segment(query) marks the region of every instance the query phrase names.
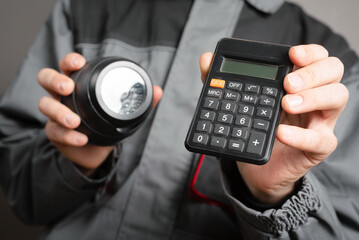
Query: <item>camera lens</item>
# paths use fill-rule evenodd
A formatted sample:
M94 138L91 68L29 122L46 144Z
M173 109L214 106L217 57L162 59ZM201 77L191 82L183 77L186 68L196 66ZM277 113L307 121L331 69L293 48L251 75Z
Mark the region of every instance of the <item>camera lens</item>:
M81 124L78 130L86 134L89 138L90 143L98 145L112 145L133 133L140 125L148 114L151 108L153 96L153 90L150 78L143 68L135 63L128 60L116 58L102 58L90 62L83 68L79 71L74 73L70 76L75 82L75 89L72 95L62 98L62 102L69 107L81 117Z
M129 62L119 61L112 64L103 69L96 84L96 96L99 103L103 110L112 117L119 119L124 119L135 118L146 110L146 104L147 98L153 96L147 96L148 91L147 86L149 85L142 69L136 64Z
M100 101L100 105L110 114L117 116L128 115L134 113L142 105L145 95L146 91L146 87L144 82L140 74L132 69L123 67L119 67L107 73L102 80L98 82L98 87L99 91L95 93L97 97Z

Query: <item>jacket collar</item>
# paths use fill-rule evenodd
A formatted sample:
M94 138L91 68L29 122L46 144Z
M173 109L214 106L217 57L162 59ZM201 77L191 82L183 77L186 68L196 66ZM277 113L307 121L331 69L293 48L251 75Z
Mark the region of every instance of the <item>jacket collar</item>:
M284 0L247 0L247 2L260 11L261 11L265 13L272 14L276 12L282 5L284 2Z

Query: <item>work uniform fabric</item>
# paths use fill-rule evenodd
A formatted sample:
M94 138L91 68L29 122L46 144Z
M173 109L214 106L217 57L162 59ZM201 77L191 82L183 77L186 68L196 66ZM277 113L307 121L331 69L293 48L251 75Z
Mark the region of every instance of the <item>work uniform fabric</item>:
M357 56L349 47L344 39L316 20L308 16L298 6L279 0L232 0L220 1L212 0L132 1L61 0L56 6L25 58L19 72L0 101L0 182L14 211L24 222L48 226L41 239L359 239L359 177L356 173L359 164L356 159L358 155L359 131L356 125L359 119L359 65ZM230 36L291 45L311 43L321 44L328 49L330 55L339 57L345 65L345 74L342 82L349 89L350 97L347 107L338 121L335 131L339 143L338 148L329 158L313 169L297 183L297 191L279 206L262 206L250 196L232 162L225 160L198 168L200 156L188 152L184 147L184 139L192 117L201 87L198 59L202 52L213 51L218 39ZM39 99L47 94L36 82L36 75L41 68L50 67L58 70L57 62L68 53L73 51L80 52L88 61L98 57L113 56L126 58L136 62L147 70L154 84L164 87L164 95L158 106L145 121L140 129L121 143L92 177L86 177L47 140L44 129L47 119L37 109ZM206 191L206 198L219 201L205 201L194 197L191 188L196 169L200 170L199 181L194 185L199 189L208 189L208 184L200 179L209 179L216 171L217 187Z

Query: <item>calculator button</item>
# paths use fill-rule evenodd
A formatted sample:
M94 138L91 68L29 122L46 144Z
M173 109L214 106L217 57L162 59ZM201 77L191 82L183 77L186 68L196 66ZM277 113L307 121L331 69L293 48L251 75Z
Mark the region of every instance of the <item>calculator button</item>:
M262 154L266 134L254 131L251 131L250 137L248 142L248 146L247 147L246 152L255 154L260 155Z
M244 94L242 96L242 101L248 103L255 104L257 101L257 97L252 95Z
M236 108L236 103L232 101L223 101L221 106L221 110L230 112L234 112Z
M259 107L258 106L256 115L262 117L270 119L272 115L272 110L268 108L263 108Z
M231 124L233 120L233 116L232 114L220 113L219 114L217 119L219 122Z
M247 129L243 128L233 128L232 135L232 137L244 139L248 139L247 138L249 134L247 133L249 133Z
M240 97L239 93L233 92L225 92L224 98L229 100L238 101L239 97Z
M254 107L250 105L240 104L239 103L238 113L250 115L252 115L254 111Z
M245 145L243 141L237 140L230 140L229 142L228 149L235 150L241 152L242 152L244 148L244 144Z
M207 134L195 133L192 141L195 143L204 144L202 145L207 145L209 138L209 136Z
M246 84L245 87L244 91L246 92L257 93L259 92L260 87L257 85L250 84Z
M213 133L226 136L228 135L230 128L230 127L219 124L216 124L214 129Z
M261 119L254 119L253 128L254 128L262 130L267 131L269 127L269 122Z
M215 118L215 112L213 111L202 110L200 116L201 120L202 119L213 121Z
M211 140L210 145L215 147L224 148L225 148L226 143L226 139L224 138L216 137L212 137Z
M204 107L216 110L217 109L219 104L219 100L218 99L210 98L206 98L204 103Z
M220 98L222 95L222 90L216 89L208 89L208 91L207 96L210 97Z
M249 126L251 122L251 118L246 116L238 116L236 119L235 124L241 126L247 127Z
M268 97L262 96L261 98L260 96L259 104L265 106L273 107L275 103L275 99Z
M196 130L205 132L210 133L213 127L213 125L209 122L203 121L199 121L197 125Z
M210 85L211 87L220 88L224 88L225 86L225 80L217 79L211 79Z
M277 95L278 91L278 89L271 87L263 87L262 92L262 94L272 96L276 97L275 96Z
M229 89L231 89L239 91L242 89L242 83L237 82L229 81L227 87Z

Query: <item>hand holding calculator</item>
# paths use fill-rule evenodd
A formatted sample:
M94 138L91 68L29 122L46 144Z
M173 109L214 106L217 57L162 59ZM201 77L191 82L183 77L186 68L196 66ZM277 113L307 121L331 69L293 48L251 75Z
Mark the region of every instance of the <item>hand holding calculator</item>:
M188 133L185 144L187 149L194 152L256 164L264 164L269 160L275 138L275 133L280 119L281 109L281 99L284 94L283 79L292 69L292 64L288 56L289 46L279 45L234 39L225 38L218 43L212 65L203 87L195 114Z

